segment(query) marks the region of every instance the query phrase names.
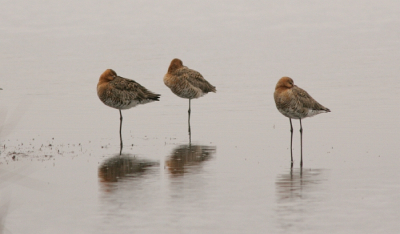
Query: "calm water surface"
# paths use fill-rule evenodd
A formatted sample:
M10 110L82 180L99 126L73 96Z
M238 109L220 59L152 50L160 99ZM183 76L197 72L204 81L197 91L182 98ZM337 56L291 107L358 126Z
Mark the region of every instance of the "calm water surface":
M250 1L134 1L87 1L51 2L38 0L29 2L4 1L0 15L1 63L0 97L0 233L306 233L400 233L400 159L399 155L400 73L400 3L396 1L338 1L332 2ZM162 94L160 102L147 104L124 112L123 134L124 144L123 155L119 157L119 112L100 103L96 94L97 77L107 68L112 68L120 75L137 81L150 90ZM306 90L317 100L333 112L303 120L304 168L299 168L300 155L299 122L294 120L294 168L290 169L290 142L289 121L277 111L273 99L274 85L281 76L290 76L298 86ZM188 135L187 117L188 101L177 97L164 85L162 79L171 60L176 57L182 59L184 64L201 72L208 81L217 87L217 91L192 102L191 139Z

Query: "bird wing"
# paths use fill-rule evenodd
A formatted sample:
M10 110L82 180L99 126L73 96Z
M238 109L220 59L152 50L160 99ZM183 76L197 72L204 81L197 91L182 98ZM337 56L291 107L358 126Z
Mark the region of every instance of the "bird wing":
M125 78L117 76L114 80L110 82L110 85L114 88L115 92L119 92L117 96L125 97L122 99L129 100L135 100L141 102L148 99L158 100L158 99L160 95L152 92L148 90L135 81Z
M193 86L200 89L201 91L205 93L212 92L216 92L216 90L214 86L213 86L206 80L204 78L200 73L194 70L190 69L186 67L183 67L180 71L185 80L191 84Z
M328 109L326 108L320 104L314 99L304 90L295 85L294 85L292 89L292 91L294 95L296 98L295 102L298 104L300 104L305 108L311 109L314 110L324 110Z

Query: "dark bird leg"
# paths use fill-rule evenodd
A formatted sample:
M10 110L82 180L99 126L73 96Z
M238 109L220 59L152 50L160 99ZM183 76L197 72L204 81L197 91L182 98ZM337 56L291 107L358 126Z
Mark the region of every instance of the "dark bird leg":
M189 136L191 136L190 120L191 108L191 99L189 99L189 103L188 118L188 128Z
M300 131L301 139L300 137L301 143L301 158L300 165L301 169L303 165L302 154L303 150L302 149L302 134L303 132L301 120L300 118Z
M291 129L290 127L291 137L290 149L291 151L291 169L293 166L293 157L292 148L293 134L293 128L291 118L289 118L290 121L290 125Z
M121 110L119 110L120 114L120 156L122 153L123 146L122 135L122 122L123 118L122 115Z

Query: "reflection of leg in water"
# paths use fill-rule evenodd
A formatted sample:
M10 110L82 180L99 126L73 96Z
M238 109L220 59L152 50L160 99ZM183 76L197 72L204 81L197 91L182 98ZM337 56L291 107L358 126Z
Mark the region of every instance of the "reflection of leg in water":
M123 118L122 115L121 110L119 110L120 114L120 156L122 153L123 144L122 137L122 122Z

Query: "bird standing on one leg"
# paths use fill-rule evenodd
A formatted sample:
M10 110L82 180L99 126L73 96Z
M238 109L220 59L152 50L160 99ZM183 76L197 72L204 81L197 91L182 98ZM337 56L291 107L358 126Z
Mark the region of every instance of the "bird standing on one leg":
M115 71L111 69L107 69L100 77L97 86L97 93L99 98L104 104L108 106L119 110L120 114L120 153L121 155L123 146L122 137L122 115L121 110L126 109L132 108L139 104L143 104L148 103L154 101L159 101L160 95L152 92L148 90L133 80L128 79L118 76Z
M303 163L302 158L302 134L303 130L302 128L301 119L308 117L311 117L318 114L330 112L330 110L320 104L315 100L304 90L296 86L291 78L287 77L282 77L278 82L275 88L274 97L277 109L285 116L289 118L290 122L291 130L291 166L293 166L292 146L293 132L292 122L291 119L300 119L301 149L301 159L300 166L302 167Z
M171 61L167 74L164 77L164 82L166 86L170 88L173 93L182 98L189 99L188 122L188 129L189 135L191 134L190 127L191 100L192 99L201 97L209 92L216 92L216 88L206 81L200 73L187 67L183 65L182 61L176 58Z

